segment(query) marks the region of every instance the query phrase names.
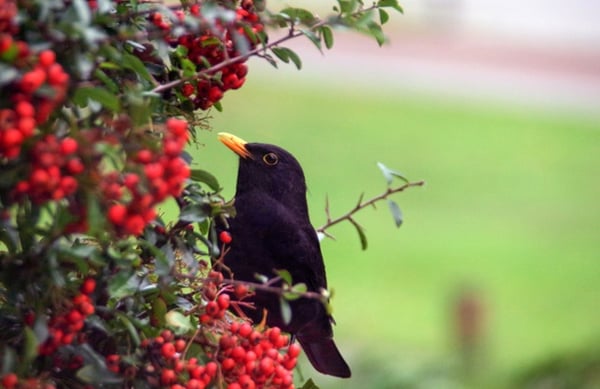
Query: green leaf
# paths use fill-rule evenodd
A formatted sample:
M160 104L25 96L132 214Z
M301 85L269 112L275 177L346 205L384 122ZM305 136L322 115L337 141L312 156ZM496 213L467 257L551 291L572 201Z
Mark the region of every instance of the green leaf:
M378 161L377 165L382 172L387 182L388 186L391 185L394 178L395 177L399 178L403 181L407 183L410 182L402 174L389 168L382 163Z
M379 0L377 3L377 7L387 7L392 8L396 10L401 13L404 13L403 9L399 4L397 0Z
M323 40L327 49L331 49L333 47L334 41L333 34L331 28L328 26L323 26L321 29Z
M299 71L301 69L302 65L300 57L292 50L288 48L282 47L273 47L272 52L282 61L286 63L293 62Z
M193 223L200 223L205 221L210 215L210 207L204 204L193 203L186 206L181 210L179 218L183 221Z
M320 51L322 51L321 42L320 38L312 31L310 30L300 29L299 31L311 41L319 50Z
M138 332L136 328L128 316L120 312L116 311L115 313L120 322L124 325L128 332L133 343L137 346L141 343L141 340L139 336Z
M381 26L375 22L372 21L367 24L368 30L371 36L373 36L376 40L379 46L381 46L385 43L386 39Z
M283 293L283 297L287 300L290 301L298 299L305 293L307 292L307 287L305 283L299 283L294 285L289 289Z
M180 333L186 333L194 330L194 327L191 322L190 316L186 316L180 312L176 310L171 310L165 315L167 325L176 329Z
M115 94L119 92L119 86L115 83L113 79L106 74L102 69L98 68L94 71L94 74L95 78L99 80L108 88L110 92L115 93Z
M289 271L288 271L284 269L278 269L274 270L275 273L276 274L282 279L285 284L291 285L292 283L292 277Z
M220 191L221 187L216 177L207 171L200 169L191 169L191 179L194 181L203 183L209 186L209 188L216 192Z
M137 57L133 55L127 53L123 53L122 62L123 60L123 66L131 70L138 75L141 79L150 83L152 82L152 78L146 67L142 61Z
M360 241L362 250L366 250L368 245L367 244L367 238L365 233L363 227L358 224L354 219L350 218L349 220L351 223L355 228L359 236Z
M24 330L25 339L24 346L24 359L23 363L27 364L28 363L34 360L37 356L39 341L36 336L33 330L29 327L25 327Z
M388 204L395 223L397 227L401 226L403 222L403 215L401 210L397 203L392 200L388 200Z
M285 298L282 297L279 299L280 303L281 317L286 325L290 323L292 318L292 314L291 307L289 303Z
M358 4L358 0L338 0L338 3L340 7L340 11L343 13L353 13L356 8Z
M380 21L381 25L383 25L389 21L389 15L385 10L381 9L378 9L379 13Z
M304 24L309 25L313 24L316 19L312 12L305 9L292 7L284 8L280 13L286 15L291 19Z
M120 102L117 96L106 89L102 87L84 87L76 90L76 91L73 97L73 101L80 106L86 106L89 104L89 100L92 100L100 104L104 107L114 112L118 112L120 109Z
M299 389L320 389L319 386L316 385L312 379L311 377L302 387L298 388Z

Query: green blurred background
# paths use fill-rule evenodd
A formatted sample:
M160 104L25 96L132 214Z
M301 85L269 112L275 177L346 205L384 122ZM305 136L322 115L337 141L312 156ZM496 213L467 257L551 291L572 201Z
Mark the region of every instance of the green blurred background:
M397 230L385 204L361 212L356 218L366 229L370 247L362 252L355 230L348 223L330 229L337 239L322 242L330 287L334 290L335 340L353 368L353 378L346 381L322 377L305 364L301 372L324 388L393 388L530 387L559 388L600 387L600 105L565 82L553 83L558 77L582 76L567 65L540 82L546 92L527 80L545 69L531 58L539 58L540 46L520 46L518 51L504 41L495 48L513 48L507 63L526 66L510 80L498 58L486 63L494 51L457 57L455 48L487 47L487 37L480 46L459 40L471 34L434 30L414 16L407 18L408 27L399 27L402 16L392 28L390 45L381 49L365 38L339 33L337 46L323 57L314 48L302 43L294 47L304 60L305 69L299 72L289 66L276 70L259 60L252 60L246 86L225 96L223 113L212 111L211 130L199 132L200 145L192 148L196 167L216 173L228 198L234 194L237 158L216 140L216 132L228 131L250 141L278 144L293 153L303 165L309 189L308 199L314 226L325 223L325 200L328 196L333 217L352 208L362 191L367 198L385 190L386 183L375 163L381 162L415 180L426 180L426 187L413 188L394 197L404 212L404 225ZM405 61L422 59L428 47L432 63L447 61L464 66L457 75L447 68L410 67ZM585 75L600 86L600 66L588 60L597 48L584 47L576 53L586 60ZM573 57L573 45L544 48L546 66L559 54ZM440 82L439 88L419 81L448 79L461 82L463 86ZM490 74L480 76L486 65Z

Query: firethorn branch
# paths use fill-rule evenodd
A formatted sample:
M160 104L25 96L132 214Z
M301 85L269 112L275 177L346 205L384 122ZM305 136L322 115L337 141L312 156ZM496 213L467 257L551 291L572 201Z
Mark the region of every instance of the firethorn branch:
M157 94L177 86L187 81L200 78L216 72L229 66L247 59L254 55L258 55L262 52L266 53L268 49L275 47L289 40L297 38L305 34L304 32L296 29L294 23L291 22L288 34L274 41L255 48L237 56L225 60L207 69L204 69L189 77L183 77L158 86L149 92ZM314 31L319 28L328 25L333 25L337 22L342 22L339 16L333 20L321 20L311 25L309 30ZM356 16L360 14L365 13L378 8L378 6L374 5L368 8L360 10L351 15Z
M372 198L363 201L363 195L360 196L358 201L354 208L337 218L331 218L328 201L327 200L325 210L327 218L326 223L316 229L317 232L329 237L333 238L331 234L327 233L326 230L339 223L345 221L350 221L355 227L359 225L353 217L359 211L369 206L375 206L376 203L387 198L392 195L403 191L411 187L421 186L425 185L425 181L418 181L414 182L409 182L397 187L388 187L386 191Z

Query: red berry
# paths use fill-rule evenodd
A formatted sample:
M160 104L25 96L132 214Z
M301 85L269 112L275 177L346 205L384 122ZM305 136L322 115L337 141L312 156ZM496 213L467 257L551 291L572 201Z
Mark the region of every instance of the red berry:
M161 373L161 382L163 385L167 385L175 383L177 378L175 373L174 370L170 369L163 369Z
M239 335L244 338L248 338L251 334L253 332L253 328L252 327L249 323L245 322L240 327L239 331Z
M21 117L33 117L34 115L34 108L30 102L26 101L21 101L16 104L15 108L15 112Z
M39 53L39 64L44 67L48 67L55 63L56 57L55 53L51 50L45 50Z
M17 146L21 145L24 139L23 134L19 130L12 128L5 130L0 133L1 137L1 141L0 148L7 149Z
M213 317L219 314L220 309L216 301L209 301L206 306L205 309L206 314Z
M7 389L10 389L15 388L18 382L18 378L16 374L14 373L8 373L3 376L1 382L3 386Z
M60 151L62 155L68 155L72 154L76 152L78 148L78 144L76 140L72 138L68 137L62 140L60 144Z
M210 101L214 103L221 100L223 96L223 91L217 86L213 86L209 91L208 96L207 96L209 100ZM233 75L235 77L235 81L231 81L234 83L237 83L237 76ZM227 87L227 84L225 84L226 89L230 89L234 87Z
M94 291L96 287L96 282L94 279L90 278L86 278L82 284L80 288L81 293L88 295L92 294Z
M107 215L108 220L114 225L119 226L123 224L125 220L127 213L127 208L122 204L113 204L109 209Z
M221 294L217 299L217 303L219 307L222 310L226 310L228 307L229 309L230 301L230 296L227 294Z
M219 239L222 243L226 244L230 244L232 242L232 238L230 233L227 231L222 231L219 235Z
M174 342L175 347L176 351L180 353L184 351L187 345L186 341L183 339L179 339Z
M21 91L29 94L34 92L46 81L46 76L45 72L41 69L35 69L23 75L19 84Z
M234 289L234 293L238 299L241 299L247 295L249 290L247 285L241 284L237 284Z
M173 358L173 357L176 353L175 345L173 343L169 342L168 343L164 343L161 348L161 354L166 360Z

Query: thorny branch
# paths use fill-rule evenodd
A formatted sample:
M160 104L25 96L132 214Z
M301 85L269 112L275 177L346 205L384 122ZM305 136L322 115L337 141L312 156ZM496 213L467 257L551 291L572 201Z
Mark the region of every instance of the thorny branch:
M378 202L387 198L396 193L401 192L411 187L421 186L425 185L425 181L418 181L414 182L409 182L397 187L388 187L387 190L382 193L367 200L363 200L363 196L362 193L355 207L346 213L336 218L332 218L330 214L329 203L327 199L325 210L327 218L326 223L316 229L317 232L329 237L332 238L331 234L327 233L326 230L339 223L344 221L348 221L356 226L357 223L353 217L359 211L369 206L373 206Z

